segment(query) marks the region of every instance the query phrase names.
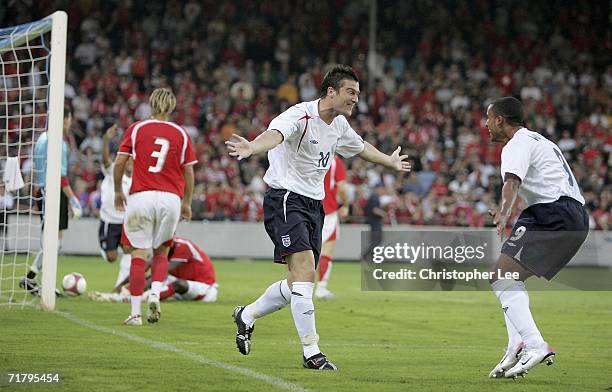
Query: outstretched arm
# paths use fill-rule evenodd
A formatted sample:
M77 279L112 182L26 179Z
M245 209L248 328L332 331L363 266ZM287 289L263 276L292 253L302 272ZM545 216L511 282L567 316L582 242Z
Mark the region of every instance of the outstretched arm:
M230 156L237 157L238 161L253 155L268 151L275 147L283 141L283 136L280 131L274 130L267 130L258 136L257 138L250 142L246 139L236 134L233 134L231 139L225 142L228 148Z
M503 234L517 196L521 181L519 177L511 173L506 173L504 184L502 188L502 198L499 210L495 209L489 210L489 214L494 217L493 222L496 225L498 234L503 238Z
M389 168L399 171L408 172L411 170L411 166L410 162L404 160L408 159L408 155L399 155L402 147L398 147L390 156L381 152L369 143L364 141L365 148L359 155L359 157L367 161L382 165Z

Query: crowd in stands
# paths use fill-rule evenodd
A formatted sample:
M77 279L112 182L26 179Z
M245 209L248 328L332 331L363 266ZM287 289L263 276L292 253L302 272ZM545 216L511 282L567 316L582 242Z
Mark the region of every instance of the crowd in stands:
M68 2L41 0L37 6L41 17L60 7L69 14L69 28L66 100L76 120L67 136L70 144L70 179L88 216L97 216L100 200L102 134L114 122L123 128L152 114L146 98L154 87L169 86L177 96L176 121L190 133L198 158L193 207L194 219L251 221L263 219L262 202L266 186L262 179L267 163L266 154L238 162L228 156L224 143L234 132L252 139L265 129L273 117L294 103L318 99L320 83L329 64L342 63L351 65L359 75L362 90L357 111L350 120L354 129L366 140L387 153L399 144L413 161L413 172L402 176L358 159L346 160L351 208L349 222L362 222L368 196L379 183L386 188L381 200L387 212L387 223L481 227L492 224L486 210L498 204L502 183L499 169L501 146L490 144L485 115L488 101L510 94L524 101L528 126L556 142L567 159L584 194L593 229L609 230L612 223L612 131L612 34L607 23L606 2L547 2L470 0L401 2L378 0L377 55L368 58L368 1L332 1L306 0L299 2L256 0L224 2L205 0ZM2 26L28 22L34 17L27 2L12 2L0 15Z

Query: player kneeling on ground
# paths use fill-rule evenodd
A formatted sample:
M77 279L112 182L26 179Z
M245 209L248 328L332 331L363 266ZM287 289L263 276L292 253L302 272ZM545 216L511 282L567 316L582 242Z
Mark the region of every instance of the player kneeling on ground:
M168 256L169 261L168 274L160 293L160 301L169 298L174 298L178 300L189 300L205 302L216 302L218 294L218 284L216 283L214 267L208 255L188 239L174 237ZM90 298L97 301L106 302L129 302L129 293L126 289L119 293L109 293L91 292ZM148 300L149 290L142 295L143 300ZM127 279L119 284L121 288L128 283ZM147 288L151 285L150 277L147 281Z

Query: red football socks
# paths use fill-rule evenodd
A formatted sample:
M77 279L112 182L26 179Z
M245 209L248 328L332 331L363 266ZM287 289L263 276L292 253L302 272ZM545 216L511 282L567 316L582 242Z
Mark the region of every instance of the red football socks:
M129 280L130 292L132 296L139 296L143 294L145 286L145 278L146 260L139 258L135 258L133 257L131 261L130 271L129 276Z

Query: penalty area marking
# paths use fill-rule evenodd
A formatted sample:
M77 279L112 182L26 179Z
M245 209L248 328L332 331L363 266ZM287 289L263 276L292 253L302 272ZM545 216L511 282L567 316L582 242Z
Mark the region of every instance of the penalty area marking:
M85 320L79 318L72 314L60 311L54 311L54 313L79 325L93 330L98 332L116 336L160 350L168 351L187 358L199 363L219 368L231 372L237 373L275 386L283 390L299 392L304 392L308 390L297 385L293 384L281 379L241 367L210 359L203 356L177 347L170 344L151 340L122 331L100 326Z

